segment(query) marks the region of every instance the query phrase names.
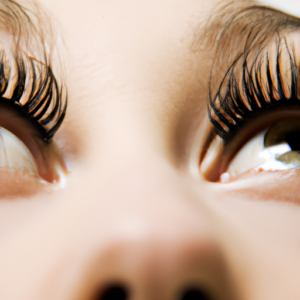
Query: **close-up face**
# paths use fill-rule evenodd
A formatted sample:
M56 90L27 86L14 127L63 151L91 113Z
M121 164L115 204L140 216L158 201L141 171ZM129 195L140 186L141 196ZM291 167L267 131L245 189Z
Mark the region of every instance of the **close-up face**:
M300 8L296 1L273 1L256 2L248 0L35 0L0 0L0 299L15 300L300 300L300 192L300 42Z

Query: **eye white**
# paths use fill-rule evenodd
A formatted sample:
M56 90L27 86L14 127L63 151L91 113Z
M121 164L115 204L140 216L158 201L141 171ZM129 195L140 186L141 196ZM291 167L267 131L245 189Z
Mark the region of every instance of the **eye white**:
M275 145L269 147L265 147L264 141L267 130L251 139L237 154L231 162L226 173L222 174L221 179L222 182L226 182L229 181L228 178L232 178L247 171L252 169L255 171L261 170L268 171L282 170L289 169L296 166L293 164L287 164L276 159L285 153L286 153L292 150L290 146L285 142Z
M26 171L31 174L38 175L37 167L35 161L27 147L24 144L24 143L13 134L4 128L0 127L0 169L7 169L11 171L17 170L22 172Z

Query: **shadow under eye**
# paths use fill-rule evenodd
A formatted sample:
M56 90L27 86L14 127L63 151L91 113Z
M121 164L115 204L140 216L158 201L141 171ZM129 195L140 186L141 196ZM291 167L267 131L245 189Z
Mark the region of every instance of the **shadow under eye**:
M299 184L300 172L300 168L292 168L294 169L268 172L259 172L254 174L249 171L238 176L231 181L225 184L221 183L218 183L218 188L222 196L225 192L229 196L240 197L240 199L247 199L251 201L274 201L284 203L291 203L300 205L300 189Z
M8 167L4 168L0 168L0 183L1 181L0 190L0 199L6 199L25 198L33 196L39 193L46 193L48 194L52 192L52 188L51 184L46 182L42 180L36 175L31 174L27 171L22 170L10 169Z

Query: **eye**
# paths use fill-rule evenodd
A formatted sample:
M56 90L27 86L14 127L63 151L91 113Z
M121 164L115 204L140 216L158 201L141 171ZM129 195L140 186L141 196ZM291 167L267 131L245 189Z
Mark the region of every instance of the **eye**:
M29 122L21 113L16 111L13 107L0 103L0 199L3 198L29 197L38 193L51 192L54 187L53 183L62 181L66 168L64 162L60 156L60 152L56 147L55 142L45 143L42 138L41 134L37 129L34 123Z
M283 37L279 35L262 49L259 44L249 44L246 52L235 61L227 71L214 97L210 99L208 107L208 115L213 127L209 142L201 157L200 169L205 178L211 181L221 181L225 182L238 177L243 174L291 169L300 166L300 94L299 75L300 66L298 57L300 49L299 40L292 34Z
M257 173L255 172L284 170L296 167L300 167L300 120L287 120L279 122L272 126L267 130L257 135L244 145L238 152L230 163L226 172L221 175L221 181L225 182L242 174L248 172Z
M61 172L65 169L63 160L61 158L57 150L54 142L45 143L40 132L33 123L24 117L22 113L15 110L14 107L0 103L0 179L1 185L8 175L12 181L12 174L14 177L14 183L21 184L24 177L31 176L37 180L52 183L59 181ZM0 197L2 196L0 188Z
M65 169L64 164L56 148L55 143L51 140L54 134L60 126L64 118L67 104L66 93L57 81L50 67L30 57L23 53L13 50L10 52L0 51L0 184L0 197L4 197L34 193L49 183L53 183L59 181Z
M292 169L290 168L300 167L300 119L298 109L293 112L279 110L271 116L261 116L256 119L245 128L241 130L230 140L226 141L216 134L212 139L201 161L200 168L203 175L210 181L217 181L226 182L246 174L254 174L260 172L274 171Z
M51 151L44 152L43 150L34 139L26 138L24 139L29 145L32 151L15 135L11 132L0 126L0 199L4 197L6 198L25 197L33 195L39 192L50 192L52 189L50 183L56 181L60 180L60 171L63 167L63 164L58 160L57 156L49 155Z
M27 173L34 176L38 176L38 171L36 163L32 155L24 143L13 134L7 130L0 127L0 169L5 171L14 172L16 171L22 173Z

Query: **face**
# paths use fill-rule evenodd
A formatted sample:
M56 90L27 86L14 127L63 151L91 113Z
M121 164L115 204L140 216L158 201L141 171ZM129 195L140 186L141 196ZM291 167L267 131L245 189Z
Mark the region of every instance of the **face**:
M14 48L23 49L22 63L12 57L3 59L5 83L18 86L15 73L23 71L25 86L18 110L7 99L13 98L13 87L9 86L2 90L1 129L1 153L13 153L1 164L0 217L0 299L49 300L141 300L146 299L211 300L266 300L299 299L300 237L298 146L293 146L299 135L298 72L299 41L297 31L300 25L297 19L274 10L254 7L251 1L221 2L216 0L104 1L39 0L31 9L30 17L38 21L26 44L22 42ZM41 39L48 47L44 58L52 67L47 70L38 51ZM48 108L58 107L56 114L46 125ZM4 27L3 47L10 43ZM43 101L34 103L34 89ZM65 118L66 93L68 98ZM261 156L267 151L269 156Z

